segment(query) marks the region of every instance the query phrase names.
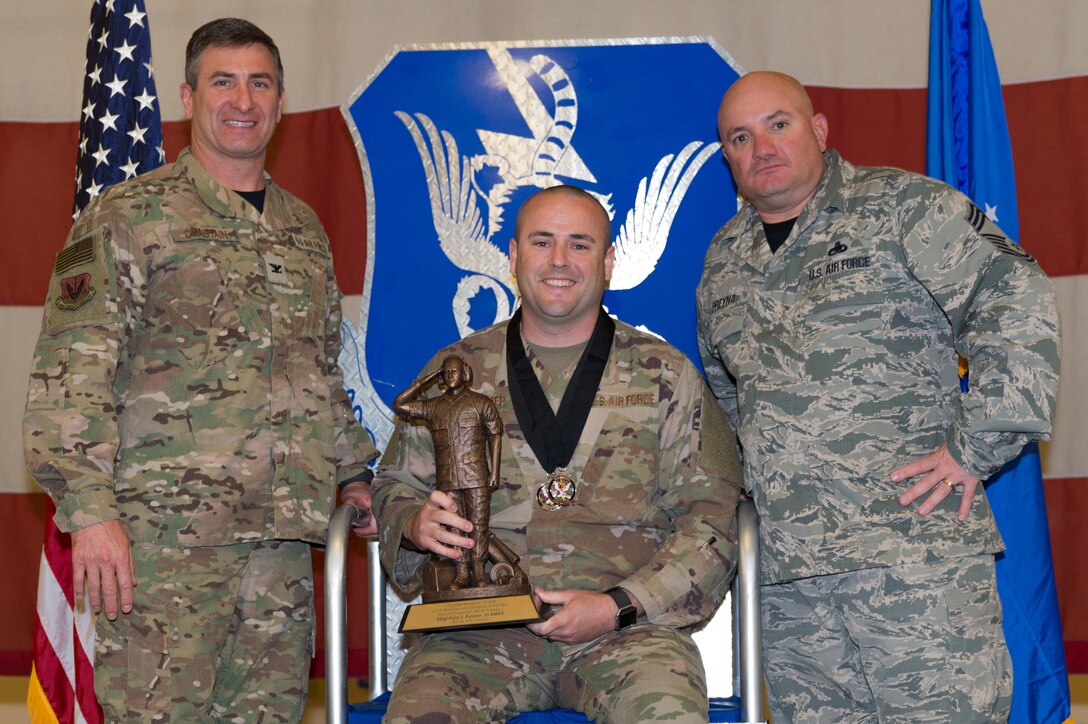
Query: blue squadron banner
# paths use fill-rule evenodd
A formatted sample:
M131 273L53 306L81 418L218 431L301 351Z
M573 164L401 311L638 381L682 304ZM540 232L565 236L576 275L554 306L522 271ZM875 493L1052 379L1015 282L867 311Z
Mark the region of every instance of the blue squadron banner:
M391 402L441 346L508 317L519 302L507 255L519 204L539 189L562 184L581 186L599 199L612 218L616 258L614 277L604 302L609 312L664 337L696 361L694 294L708 241L723 220L735 214L735 191L717 142L716 109L724 92L742 71L710 38L663 38L622 40L505 42L403 48L395 51L343 107L362 165L367 199L367 266L359 328L345 324L342 367L359 416L381 448L392 432Z

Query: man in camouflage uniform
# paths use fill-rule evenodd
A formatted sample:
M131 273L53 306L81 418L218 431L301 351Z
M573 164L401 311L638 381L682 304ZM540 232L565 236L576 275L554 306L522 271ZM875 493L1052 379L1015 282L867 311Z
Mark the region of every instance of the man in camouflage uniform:
M352 415L337 365L340 337L340 299L326 237L314 212L263 175L265 150L283 111L283 81L278 49L267 35L248 22L228 18L202 26L189 41L182 102L192 122L191 146L174 163L108 190L78 218L55 265L31 377L24 427L27 467L56 502L58 526L72 533L75 594L97 610L96 691L109 721L299 720L304 703L314 624L309 544L323 542L338 481L347 482L343 497L368 508L368 461L377 453Z
M980 480L993 474L1028 442L1049 436L1060 360L1056 295L1039 266L962 194L932 179L894 169L854 167L826 147L827 124L796 80L776 73L752 73L738 80L725 95L718 118L723 150L746 206L714 236L697 295L700 341L709 382L738 433L746 475L761 517L765 673L774 721L999 721L1009 716L1011 677L994 577L994 554L1003 549ZM956 354L970 360L970 393L960 393Z
M612 338L603 337L608 359L586 405L588 413L565 471L575 483L574 498L564 505L537 495L550 476L537 457L510 396L516 392L508 368L508 339L523 353L554 411L583 359L594 347L603 314L600 303L611 272L613 253L608 215L593 197L569 186L540 191L521 207L509 253L522 300L521 314L442 349L423 371L425 376L450 354L460 355L475 370L477 390L494 400L505 428L498 489L492 493L491 532L518 554L539 599L556 611L548 619L527 627L427 634L406 654L389 707L388 721L500 722L520 711L569 706L600 722L707 721L706 677L690 632L709 618L723 599L734 568L736 541L733 517L739 491L739 470L724 418L695 368L682 354L659 339L616 321ZM418 588L426 550L455 559L473 547L472 528L445 494L434 490L436 466L430 437L422 426L399 425L380 465L374 483L374 509L379 521L383 564L397 586L408 591Z

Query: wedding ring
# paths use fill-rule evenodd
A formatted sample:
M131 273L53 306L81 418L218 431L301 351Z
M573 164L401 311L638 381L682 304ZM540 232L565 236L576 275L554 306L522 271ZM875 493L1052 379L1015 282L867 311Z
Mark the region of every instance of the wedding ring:
M949 477L945 477L942 482L949 487L950 490L956 488L956 483L953 482Z

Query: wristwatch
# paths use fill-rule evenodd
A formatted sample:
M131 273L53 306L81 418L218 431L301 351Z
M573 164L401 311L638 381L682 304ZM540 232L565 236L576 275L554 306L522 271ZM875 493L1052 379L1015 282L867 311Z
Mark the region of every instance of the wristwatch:
M636 622L638 615L637 609L632 602L628 593L622 587L615 587L605 591L605 594L611 597L617 606L618 610L616 616L616 625L615 630L620 630L632 625Z

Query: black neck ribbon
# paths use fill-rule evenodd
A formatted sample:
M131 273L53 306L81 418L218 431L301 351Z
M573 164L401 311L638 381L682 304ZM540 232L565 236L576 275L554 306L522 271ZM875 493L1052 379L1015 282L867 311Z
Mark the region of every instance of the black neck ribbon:
M568 464L573 456L599 387L611 351L615 330L615 323L601 307L593 332L565 391L557 412L553 412L530 361L527 357L520 331L522 311L519 307L509 321L506 341L507 373L512 405L523 434L543 468L549 473Z

